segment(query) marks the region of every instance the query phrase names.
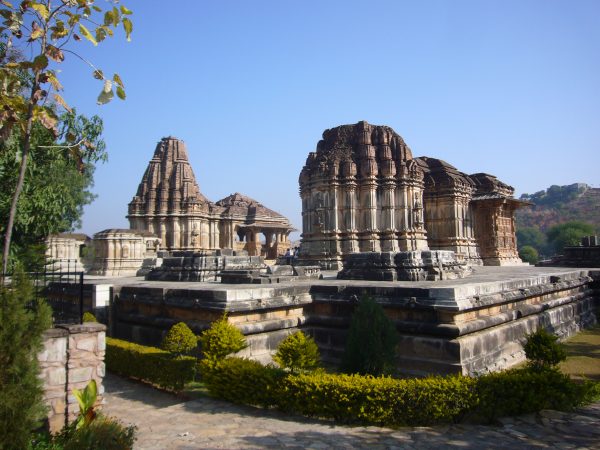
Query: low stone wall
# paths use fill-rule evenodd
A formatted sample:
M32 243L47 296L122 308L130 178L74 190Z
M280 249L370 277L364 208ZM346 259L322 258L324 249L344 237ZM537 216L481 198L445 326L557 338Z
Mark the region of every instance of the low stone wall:
M75 419L79 412L78 404L72 393L73 389L83 389L93 378L96 382L98 387L98 396L97 405L102 405L104 389L102 383L105 372L104 359L106 326L98 323L86 323L81 325L63 325L46 331L44 335L44 349L38 356L40 367L40 376L44 383L45 401L49 408L48 415L48 425L51 432L58 432L68 423Z

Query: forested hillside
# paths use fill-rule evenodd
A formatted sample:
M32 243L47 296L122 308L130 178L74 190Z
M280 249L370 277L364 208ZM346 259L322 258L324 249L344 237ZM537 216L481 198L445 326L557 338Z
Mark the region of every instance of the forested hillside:
M558 186L554 185L545 190L537 192L531 195L523 194L519 199L533 203L532 205L518 210L516 216L517 228L534 227L544 232L555 225L571 221L580 221L590 223L600 230L600 189L591 187L585 184L578 183L566 186Z

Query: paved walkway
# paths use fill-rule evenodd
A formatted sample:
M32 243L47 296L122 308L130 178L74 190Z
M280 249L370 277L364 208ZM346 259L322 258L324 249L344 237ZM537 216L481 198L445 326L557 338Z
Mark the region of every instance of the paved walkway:
M503 420L503 426L459 425L392 429L376 427L358 427L336 426L330 422L287 416L281 413L239 406L211 398L203 398L186 402L170 394L108 374L105 380L106 413L126 423L138 425L136 449L246 449L269 448L311 449L432 449L459 448L463 449L510 448L600 449L600 402L572 413L543 411L539 414Z

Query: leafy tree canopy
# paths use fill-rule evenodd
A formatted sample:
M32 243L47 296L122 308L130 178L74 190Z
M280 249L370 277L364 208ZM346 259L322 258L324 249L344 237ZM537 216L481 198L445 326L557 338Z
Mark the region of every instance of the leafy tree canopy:
M531 264L536 264L539 260L539 254L537 250L533 247L528 245L521 247L519 250L519 255L522 260Z
M37 259L33 256L44 252L41 244L48 235L72 230L80 225L84 206L95 198L90 189L93 183L94 163L106 159L105 144L101 137L103 127L102 120L96 116L88 118L72 111L63 114L59 119L59 135L56 139L52 133L40 124L34 124L32 132L32 157L26 171L22 196L18 204L14 225L14 237L11 249L11 260L29 264ZM4 234L12 198L12 194L19 173L20 131L15 129L8 140L0 142L0 234ZM83 152L73 152L67 141L67 136L74 136L77 141L85 141L90 150Z
M393 323L386 315L382 307L372 297L364 296L360 300L358 305L353 313L341 366L342 370L347 373L371 374L376 376L393 373L395 369L396 346L399 342L399 336Z
M554 247L555 252L560 253L565 246L570 246L579 245L582 237L595 234L595 227L591 224L579 221L570 221L550 228L547 233L547 240Z
M133 13L117 0L107 0L99 6L92 0L25 0L15 5L7 0L0 0L0 136L4 141L14 136L19 143L19 170L15 185L10 190L12 197L4 233L4 245L2 257L2 274L7 269L19 199L23 191L32 145L34 129L39 124L55 135L59 135L57 111L61 109L70 112L71 108L60 94L62 90L59 67L68 55L74 56L90 67L93 77L102 81L102 89L98 97L98 104L105 104L115 96L125 100L124 85L119 75L107 76L83 56L83 42L95 45L114 35L121 25L128 41L134 27L129 17ZM75 134L65 134L71 152L80 156L93 150L87 140L77 140Z
M532 227L524 227L522 228L518 228L516 232L518 248L520 249L525 246L529 246L533 247L539 251L543 252L547 244L545 234L541 232L538 228Z

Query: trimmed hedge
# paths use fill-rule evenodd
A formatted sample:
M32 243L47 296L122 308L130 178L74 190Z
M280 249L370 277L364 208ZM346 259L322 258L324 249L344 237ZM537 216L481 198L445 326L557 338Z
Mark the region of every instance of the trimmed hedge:
M281 381L284 377L286 372L273 366L265 366L256 361L242 358L232 357L220 361L216 364L212 361L202 360L200 363L202 379L211 394L215 396L232 402L266 407L277 406L280 392L279 387Z
M230 356L214 365L202 365L203 380L211 394L232 402L267 407L271 407L308 416L334 419L338 421L365 423L390 426L421 425L456 422L468 416L472 421L489 422L501 417L548 409L567 410L584 403L593 389L591 385L578 385L556 370L533 371L529 368L515 369L474 378L459 375L407 379L326 373L322 371L295 375L272 366L265 366L255 361Z
M138 379L170 390L179 391L183 389L184 385L194 379L197 366L196 358L187 356L175 357L168 352L154 347L150 347L112 338L106 338L106 351L105 358L107 369L112 372L124 376Z
M541 369L529 368L515 369L484 375L478 379L478 394L480 401L478 412L483 421L492 421L500 417L536 412L544 409L569 410L586 402L588 391L594 387L589 384L576 384L566 375L553 368Z
M343 422L363 422L381 425L424 425L443 422L455 422L467 412L474 408L477 403L474 387L476 383L474 379L460 376L442 377L432 377L417 379L396 379L388 377L380 377L340 374L317 373L285 377L280 388L280 407L285 410L316 417L330 417Z

